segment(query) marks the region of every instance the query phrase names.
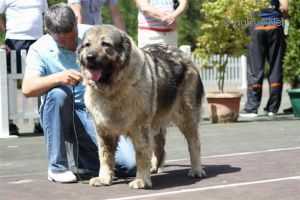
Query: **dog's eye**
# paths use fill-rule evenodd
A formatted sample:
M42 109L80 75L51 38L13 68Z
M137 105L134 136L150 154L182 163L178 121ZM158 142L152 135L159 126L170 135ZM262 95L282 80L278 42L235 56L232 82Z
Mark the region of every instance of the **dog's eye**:
M91 43L87 42L83 44L83 47L89 47L91 45L89 44Z
M102 41L101 44L103 47L111 47L113 46L109 43L105 41Z

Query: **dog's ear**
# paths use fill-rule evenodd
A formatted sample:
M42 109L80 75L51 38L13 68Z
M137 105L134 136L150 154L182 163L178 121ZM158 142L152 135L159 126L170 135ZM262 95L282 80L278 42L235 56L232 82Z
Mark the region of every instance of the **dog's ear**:
M127 34L128 33L126 33L122 31L121 34L121 50L122 54L121 55L121 60L123 64L123 65L127 65L129 62L131 53L132 45L131 40Z

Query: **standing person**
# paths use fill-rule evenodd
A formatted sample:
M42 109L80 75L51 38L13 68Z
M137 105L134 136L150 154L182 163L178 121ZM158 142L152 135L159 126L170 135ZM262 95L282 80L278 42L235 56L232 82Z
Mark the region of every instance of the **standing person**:
M161 43L169 44L170 45L177 46L176 20L184 11L187 6L187 0L135 0L136 3L139 10L138 17L138 46L142 47L148 44Z
M76 16L79 24L85 24L96 25L104 23L102 22L101 9L105 4L109 6L109 8L111 15L113 23L115 26L125 31L125 27L124 22L122 19L121 13L117 4L119 0L68 0L68 2L71 7L75 13Z
M96 138L96 131L91 118L86 110L84 103L83 96L85 88L81 83L82 77L79 71L79 65L76 58L76 49L85 31L92 26L84 25L77 25L75 14L70 7L62 3L51 6L45 15L45 26L47 33L31 46L28 53L26 62L27 64L22 89L23 94L28 97L33 97L42 95L42 104L40 110L40 119L44 132L47 150L48 164L48 180L62 183L75 182L77 179L74 173L98 173L99 169L99 161L97 153ZM125 138L120 138L116 156L117 175L134 175L135 171L135 155L132 143Z
M265 60L267 60L270 67L268 77L270 95L266 106L264 109L268 116L273 116L277 113L281 103L281 99L283 84L283 60L285 49L285 42L282 18L287 15L288 7L288 0L270 0L270 7L262 10L259 16L262 19L254 25L253 30L251 30L251 41L248 50L248 58L247 79L248 83L247 96L247 101L243 112L240 113L240 117L247 117L251 118L257 116L259 106L261 102L264 73Z
M17 65L17 72L21 74L21 50L28 50L31 44L32 44L39 38L43 35L43 15L47 8L48 7L47 0L32 0L28 1L20 0L0 0L0 19L0 32L5 32L5 45L1 47L7 49L8 72L12 71L11 70L10 65L10 55L9 53L12 49L16 51ZM11 134L18 135L18 128L11 120L9 123L9 129ZM37 122L35 125L35 132L40 132L42 131L39 124Z

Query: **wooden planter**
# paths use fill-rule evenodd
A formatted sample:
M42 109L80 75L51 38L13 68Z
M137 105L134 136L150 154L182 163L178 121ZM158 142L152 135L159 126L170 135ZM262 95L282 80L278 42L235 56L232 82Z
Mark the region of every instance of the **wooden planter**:
M239 114L240 106L240 102L242 94L238 92L231 92L219 93L215 92L217 93L208 93L206 96L209 108L209 113L212 123L225 122L233 122L237 121Z

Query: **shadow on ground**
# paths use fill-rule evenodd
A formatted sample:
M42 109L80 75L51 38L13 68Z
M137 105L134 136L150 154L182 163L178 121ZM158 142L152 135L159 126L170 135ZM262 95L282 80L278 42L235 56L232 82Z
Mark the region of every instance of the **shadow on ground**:
M190 166L188 165L167 165L164 167L176 167L176 169L175 170L171 170L161 173L163 174L153 175L152 178L152 182L153 186L152 190L159 190L174 187L192 185L202 180L197 178L192 178L188 176L187 175L190 168ZM234 173L241 171L241 168L237 167L233 167L230 165L204 165L204 168L206 172L206 176L205 179L215 177L219 175L219 174Z

